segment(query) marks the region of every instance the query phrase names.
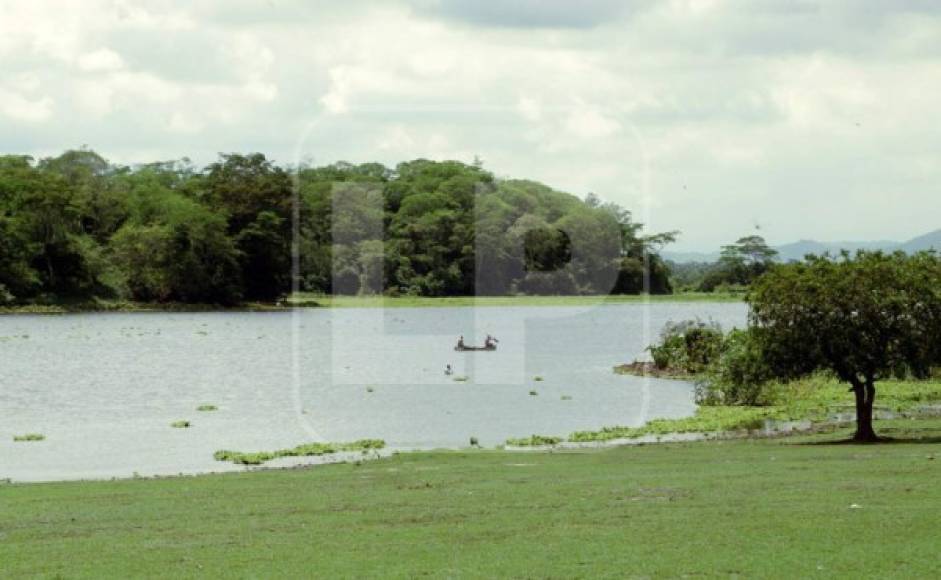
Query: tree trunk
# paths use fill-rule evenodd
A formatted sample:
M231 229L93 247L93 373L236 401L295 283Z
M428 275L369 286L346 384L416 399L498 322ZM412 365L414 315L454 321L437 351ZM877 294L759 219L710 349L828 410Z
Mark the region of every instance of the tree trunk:
M853 438L854 441L861 442L874 442L879 440L873 429L873 406L875 395L875 387L873 381L868 381L865 383L854 383L853 388L856 400L857 424L857 430Z

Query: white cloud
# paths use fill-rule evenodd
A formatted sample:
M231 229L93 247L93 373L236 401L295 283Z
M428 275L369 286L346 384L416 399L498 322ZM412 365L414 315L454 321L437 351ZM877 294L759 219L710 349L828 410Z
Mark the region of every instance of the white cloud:
M391 164L412 157L484 158L496 174L533 178L579 194L592 191L644 214L643 199L653 199L649 218L658 229L683 229L682 248L711 249L762 222L777 242L801 238L900 238L938 227L941 137L933 128L941 98L941 11L926 2L736 0L596 1L581 3L514 0L497 8L449 0L271 1L92 0L73 2L0 0L0 127L6 152L45 153L87 142L109 158L127 162L186 156L209 163L218 151L259 150L288 163L310 120L321 119L303 145L320 162L377 160ZM854 219L836 219L852 208Z
M568 116L564 124L568 134L580 139L595 139L609 137L620 130L620 124L614 119L606 115L593 106L582 103L578 103Z
M121 56L112 50L106 48L102 48L94 51L85 53L78 58L77 64L80 69L87 72L109 72L119 70L124 67L124 62Z
M19 93L0 86L0 114L14 121L30 123L39 123L50 119L53 114L54 101L50 96L34 97L28 98Z

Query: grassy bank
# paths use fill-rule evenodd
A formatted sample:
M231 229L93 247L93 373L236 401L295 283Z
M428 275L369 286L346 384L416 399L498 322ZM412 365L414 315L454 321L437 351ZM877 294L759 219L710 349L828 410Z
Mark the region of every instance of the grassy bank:
M700 406L693 417L678 419L654 419L639 427L612 426L597 430L575 432L564 436L560 434L542 434L507 440L508 445L521 446L535 446L559 443L565 441L578 443L637 438L648 435L665 435L675 433L706 433L757 430L762 428L768 420L783 422L809 420L817 425L837 421L850 422L854 416L854 401L845 384L823 376L817 376L805 380L772 386L773 404L765 406ZM896 415L922 415L924 407L941 405L941 380L927 381L886 381L878 384L875 405L876 413Z
M800 577L932 577L941 563L937 548L937 523L941 515L941 421L881 421L880 432L899 438L894 444L867 446L831 444L849 433L778 440L741 440L527 454L487 451L404 454L388 460L308 469L152 480L0 486L0 561L7 576L120 577L138 576L321 577L679 577L683 576Z
M221 311L225 310L258 312L287 310L285 306L277 304L252 302L229 307L209 304L181 303L176 302L164 303L149 303L126 301L93 300L78 302L64 302L49 304L30 304L10 306L0 306L0 315L31 314L60 314L94 312L198 312Z
M247 303L231 307L207 304L171 303L147 303L124 301L97 300L82 302L65 302L50 304L33 304L13 306L0 306L0 314L58 314L84 312L190 312L232 310L255 311L284 311L293 307L372 308L442 307L535 306L591 306L603 304L640 304L650 302L741 302L742 294L706 293L688 293L668 295L560 296L471 296L435 297L334 296L300 293L280 303Z
M339 296L327 296L307 294L300 294L291 298L287 303L313 306L355 308L388 307L444 307L535 306L591 306L603 304L640 304L650 302L741 302L742 294L685 293L669 295L616 295L594 296L477 296L429 297Z

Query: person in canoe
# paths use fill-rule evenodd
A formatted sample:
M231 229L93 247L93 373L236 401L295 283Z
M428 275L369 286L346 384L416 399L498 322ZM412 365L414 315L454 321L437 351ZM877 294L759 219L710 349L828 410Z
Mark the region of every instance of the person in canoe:
M485 348L494 348L496 347L496 343L499 342L496 338L491 335L488 334L485 340L484 344Z
M451 364L447 364L446 366L445 373L443 373L447 376L451 376L453 374L453 370Z
M460 349L464 349L465 347L464 339L463 335L461 335L458 340L457 344L457 348Z

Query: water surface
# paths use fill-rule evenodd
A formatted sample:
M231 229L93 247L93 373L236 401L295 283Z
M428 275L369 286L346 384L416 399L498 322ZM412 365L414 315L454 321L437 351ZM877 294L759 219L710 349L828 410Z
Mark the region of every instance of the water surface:
M216 449L269 450L317 440L345 441L366 437L385 439L392 449L465 447L473 435L485 446L500 445L506 438L534 434L559 435L611 425L639 425L653 417L683 417L695 411L690 384L614 375L611 366L640 357L666 322L696 317L716 320L726 328L744 325L746 310L741 303L657 303L564 307L312 309L293 312L147 313L0 317L0 479L31 481L187 473L241 469L212 459ZM500 338L497 352L454 352L453 345L461 333L469 344L481 343L488 332ZM14 434L42 432L48 439L37 443L13 443ZM467 382L457 382L442 372L448 363ZM191 429L173 429L169 424L182 418L192 421ZM200 404L216 404L217 412L196 412Z

